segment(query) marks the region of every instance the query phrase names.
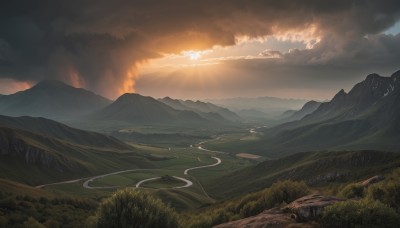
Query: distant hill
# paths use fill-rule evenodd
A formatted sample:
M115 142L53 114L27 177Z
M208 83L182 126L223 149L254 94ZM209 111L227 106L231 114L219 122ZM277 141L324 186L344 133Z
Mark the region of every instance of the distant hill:
M272 97L259 97L255 98L237 97L239 98L215 99L208 99L207 101L212 103L229 109L235 112L242 110L256 110L262 112L266 114L268 118L279 116L283 112L290 109L297 110L301 108L307 101L302 99L287 99Z
M210 122L193 111L177 110L151 97L146 97L138 94L130 93L126 93L121 96L114 102L108 106L92 115L89 117L92 118L102 120L116 120L137 123L149 124L150 123L186 123L197 124Z
M53 80L46 80L40 82L28 90L22 91L9 95L0 96L0 114L11 116L31 116L53 118L68 118L85 115L92 112L100 109L111 103L111 101L84 89L79 88L75 88L62 82Z
M273 121L273 119L266 113L258 110L252 109L239 109L241 110L236 110L235 113L237 113L240 117L249 121Z
M141 167L152 167L152 163L147 160L142 152L114 138L96 133L83 131L71 128L53 121L42 118L22 117L16 118L0 116L0 178L4 178L14 180L26 184L35 185L80 177L91 176L102 173L125 169Z
M208 118L216 118L219 114L220 118L221 118L234 122L238 122L242 121L242 118L240 117L235 113L226 108L220 107L211 103L207 102L198 101L184 100L173 99L168 97L166 97L158 100L166 104L175 109L180 110L194 111L203 117ZM209 115L213 113L214 114L213 116Z

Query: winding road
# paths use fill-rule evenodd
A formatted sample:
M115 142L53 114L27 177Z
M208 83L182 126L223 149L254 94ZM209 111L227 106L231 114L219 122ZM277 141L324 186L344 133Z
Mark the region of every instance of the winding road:
M213 164L209 165L194 167L186 169L184 172L185 175L188 175L188 172L191 170L199 169L204 168L216 166L220 164L222 162L220 158L216 157L212 157L212 158L217 160L217 162Z
M139 171L158 170L160 169L129 169L131 170L126 170L109 173L92 177L76 179L72 180L53 183L36 186L36 188L42 188L46 186L62 184L74 183L83 180L88 179L83 183L83 187L87 189L106 189L117 188L121 186L90 186L90 183L95 180L103 178L108 176L115 175L123 173ZM217 162L213 164L195 167L189 168L185 170L184 171L184 175L188 175L188 172L192 170L199 169L216 166L222 163L221 159L217 157L211 157L216 160L217 160ZM173 177L186 183L185 185L176 187L171 187L174 189L186 188L192 186L193 182L187 179L181 177L175 176L173 176ZM143 188L141 187L140 187L143 183L156 180L162 178L160 177L152 177L154 178L149 178L138 182L135 187L138 188ZM226 152L213 151L205 149L200 146L197 148L200 150L217 153L224 153Z

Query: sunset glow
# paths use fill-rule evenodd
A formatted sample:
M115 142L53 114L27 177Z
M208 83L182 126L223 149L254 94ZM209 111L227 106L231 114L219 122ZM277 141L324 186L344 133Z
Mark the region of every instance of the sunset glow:
M181 53L185 54L183 55L189 58L191 60L197 60L201 58L201 52L199 51L185 51Z

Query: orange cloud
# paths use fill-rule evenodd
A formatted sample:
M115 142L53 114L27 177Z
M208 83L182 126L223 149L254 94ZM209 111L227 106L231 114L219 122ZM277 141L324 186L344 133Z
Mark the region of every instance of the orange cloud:
M0 91L4 94L11 94L19 91L28 89L33 86L30 83L26 82L22 82L16 81L12 79L0 79Z

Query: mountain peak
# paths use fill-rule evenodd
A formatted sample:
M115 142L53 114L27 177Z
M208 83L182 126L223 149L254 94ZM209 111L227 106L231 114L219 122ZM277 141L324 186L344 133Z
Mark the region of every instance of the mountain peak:
M55 80L46 79L44 80L43 80L39 82L34 86L32 86L36 88L38 87L42 88L55 87L70 87L75 88L61 81Z
M141 98L145 98L145 97L137 93L124 93L124 94L119 97L118 97L116 101L130 100L135 99Z
M373 74L369 74L366 78L366 81L369 81L377 79L384 78L378 74L374 73L371 73Z
M345 89L341 89L333 98L332 100L346 96L348 94L343 90Z

